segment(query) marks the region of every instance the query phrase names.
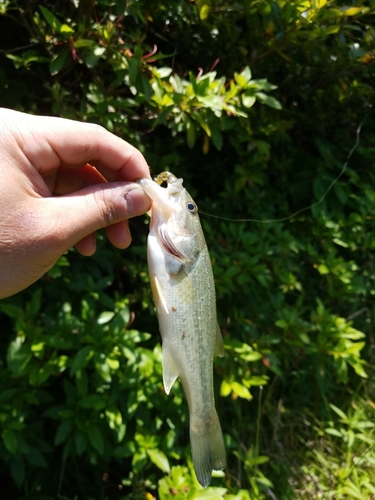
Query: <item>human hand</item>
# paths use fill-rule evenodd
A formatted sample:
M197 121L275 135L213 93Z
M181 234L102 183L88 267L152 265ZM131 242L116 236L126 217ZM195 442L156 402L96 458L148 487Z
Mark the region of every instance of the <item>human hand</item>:
M150 200L134 181L140 178L150 176L146 161L137 149L99 126L60 118L35 116L0 108L0 299L16 293L33 283L52 267L60 256L74 245L81 254L89 256L96 252L95 231L105 227L108 239L118 248L127 248L132 242L127 219L146 212L150 209Z

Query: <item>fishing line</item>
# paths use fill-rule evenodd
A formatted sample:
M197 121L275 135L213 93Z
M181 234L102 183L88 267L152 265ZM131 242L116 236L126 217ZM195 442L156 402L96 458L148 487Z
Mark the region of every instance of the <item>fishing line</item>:
M319 205L324 201L328 194L345 172L347 168L350 159L360 143L360 135L362 127L366 119L366 116L357 128L356 133L356 141L351 149L343 166L341 170L334 180L330 184L324 193L318 201L308 206L297 211L291 215L283 218L277 219L260 220L258 219L233 219L207 213L199 209L199 213L207 216L219 219L226 221L235 222L246 222L267 223L282 222L287 221L302 213L306 211L314 208Z

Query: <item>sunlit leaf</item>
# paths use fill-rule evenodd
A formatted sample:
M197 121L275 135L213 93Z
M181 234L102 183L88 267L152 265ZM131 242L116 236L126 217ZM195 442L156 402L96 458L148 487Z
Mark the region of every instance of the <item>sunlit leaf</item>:
M168 459L164 453L160 450L156 448L153 449L149 449L148 448L147 453L150 459L158 468L164 472L169 473L170 471L170 467Z
M106 311L102 313L101 313L97 320L98 325L99 324L103 324L107 323L112 320L115 315L115 312L111 311Z
M69 26L66 24L62 24L60 28L60 33L68 33L66 34L74 33L74 29Z
M241 384L237 382L231 382L231 387L234 393L240 397L246 399L251 400L252 398L252 396L248 388Z
M224 397L228 396L232 391L232 387L230 382L228 382L225 380L223 380L220 387L220 395Z
M361 12L363 8L359 7L342 7L341 10L342 14L348 16L354 16Z
M199 11L199 16L202 21L207 19L208 16L210 11L210 6L207 4L203 4Z

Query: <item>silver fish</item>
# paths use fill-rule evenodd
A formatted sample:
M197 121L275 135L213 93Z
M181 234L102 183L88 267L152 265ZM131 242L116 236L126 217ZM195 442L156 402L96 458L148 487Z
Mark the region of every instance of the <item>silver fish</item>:
M167 395L178 376L180 378L188 403L190 418L190 438L192 455L195 472L199 482L204 488L211 482L212 470L221 470L226 466L225 450L221 428L215 407L213 391L213 360L216 355L224 356L224 347L216 316L216 301L211 262L197 211L197 206L183 186L183 180L168 172L163 172L154 181L145 178L137 181L152 201L150 229L148 240L148 262L152 292L157 311L162 342L163 358L162 362L164 387ZM165 180L167 187L160 186Z

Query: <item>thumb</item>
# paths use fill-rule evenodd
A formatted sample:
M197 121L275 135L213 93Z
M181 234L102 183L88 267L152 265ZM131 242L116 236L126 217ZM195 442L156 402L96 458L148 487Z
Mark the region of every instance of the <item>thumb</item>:
M151 206L151 201L138 184L127 182L114 182L110 183L93 185L69 195L43 199L45 206L45 220L48 220L50 243L59 247L58 253L63 253L84 238L98 230L147 212Z

